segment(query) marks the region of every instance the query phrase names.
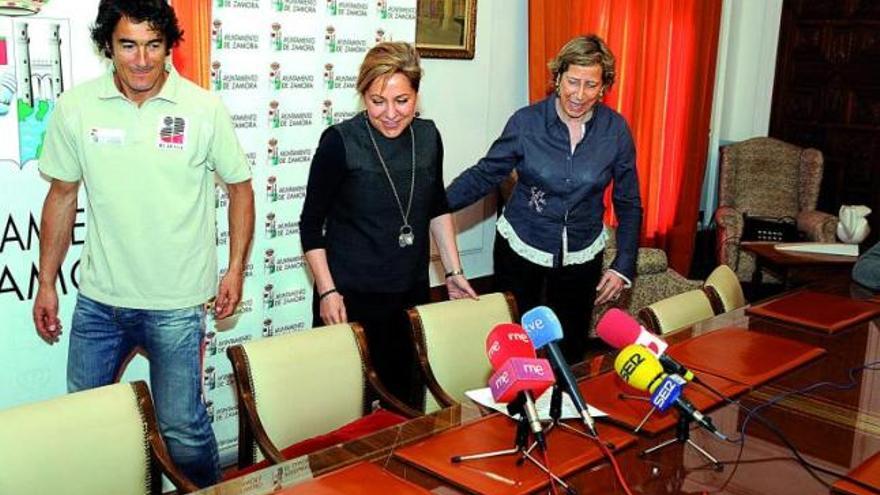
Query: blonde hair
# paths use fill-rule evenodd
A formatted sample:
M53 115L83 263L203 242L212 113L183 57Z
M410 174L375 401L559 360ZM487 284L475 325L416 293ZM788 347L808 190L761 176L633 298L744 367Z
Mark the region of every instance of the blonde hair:
M366 55L361 65L357 80L357 90L364 97L368 89L376 79L391 76L397 73L403 74L409 81L414 91L418 92L423 71L420 65L420 57L414 45L403 42L382 42L375 45Z
M552 77L552 81L554 85L558 83L559 77L568 70L570 65L589 66L602 66L602 80L605 88L610 88L615 79L615 57L602 38L594 34L575 37L567 42L558 53L548 64Z

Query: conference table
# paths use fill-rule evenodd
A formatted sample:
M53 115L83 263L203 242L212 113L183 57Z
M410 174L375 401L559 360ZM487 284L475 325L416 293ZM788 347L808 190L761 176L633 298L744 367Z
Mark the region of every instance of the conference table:
M879 493L858 485L850 491L837 492L839 477L851 472L880 451L880 318L875 314L829 332L763 315L757 308L741 308L663 336L673 347L720 335L733 329L747 329L750 336L788 339L820 350L779 376L759 385L726 388L744 407L760 407L760 414L777 427L805 459L828 472L808 472L797 460L781 438L734 403L722 402L705 412L731 440L740 439L744 421L747 425L744 442L722 441L699 427L691 427L690 438L720 461L720 470L689 445L677 442L659 452L642 456L642 451L676 435L674 427L636 434L618 422L599 419L600 435L612 429L632 436L632 441L621 442L615 456L633 494L775 494ZM488 421L484 410L471 403L463 403L381 431L202 490L198 494L294 494L423 493L445 494L476 493L402 458L401 453L436 438ZM562 476L580 494L623 494L610 463L602 459ZM810 285L809 293L841 297L880 313L880 296L861 289L844 277ZM616 350L609 349L595 354L573 368L582 385L608 380ZM757 363L785 352L777 345L751 349ZM880 466L860 467L880 480ZM464 466L482 476L500 478L492 473ZM549 450L553 451L555 432L548 435ZM825 303L816 302L803 309L806 313ZM547 484L531 493L549 493ZM721 370L725 365L723 356L714 363Z

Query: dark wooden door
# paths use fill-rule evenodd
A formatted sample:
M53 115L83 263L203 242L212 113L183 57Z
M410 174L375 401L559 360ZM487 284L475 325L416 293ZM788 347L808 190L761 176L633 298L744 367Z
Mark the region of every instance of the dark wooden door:
M813 147L822 151L825 159L825 171L819 201L819 209L836 215L841 204L865 204L872 208L873 213L868 217L872 232L865 244L876 242L880 233L880 0L784 0L771 114L770 136L804 147Z

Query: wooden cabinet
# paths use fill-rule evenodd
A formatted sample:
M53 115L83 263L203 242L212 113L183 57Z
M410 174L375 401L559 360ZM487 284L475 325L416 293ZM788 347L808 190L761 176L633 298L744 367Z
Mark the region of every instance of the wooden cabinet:
M872 208L873 213L868 217L872 232L866 243L876 242L880 233L880 0L784 0L769 135L803 147L814 147L822 151L825 157L825 171L818 209L836 214L842 204L865 204Z

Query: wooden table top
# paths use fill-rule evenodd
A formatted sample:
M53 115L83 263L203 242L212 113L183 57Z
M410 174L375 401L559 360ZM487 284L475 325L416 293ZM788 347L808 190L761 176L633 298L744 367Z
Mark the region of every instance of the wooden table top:
M691 438L725 464L719 473L693 450L678 444L641 459L639 452L674 434L671 430L653 437L639 435L637 442L616 454L624 475L635 494L698 494L703 493L796 495L829 493L830 485L880 451L880 317L833 335L824 335L781 322L745 314L742 308L663 337L673 344L721 329L735 327L791 339L825 349L826 354L744 394L740 399L745 407L759 407L762 415L777 426L807 460L837 475L806 472L780 438L733 403L708 412L717 427L734 440L741 438L739 431L745 424L747 435L743 444L724 442L696 427L691 430ZM300 473L300 478L308 479L366 460L420 487L442 494L468 493L457 486L406 463L394 456L394 450L483 417L478 408L470 404L462 404L281 465L287 471ZM564 478L583 494L622 494L609 463L604 461ZM280 468L274 467L201 491L205 494L256 494L272 493L271 477ZM843 279L812 285L811 289L880 303L880 298ZM576 374L585 380L611 370L615 352L608 351L574 367ZM819 382L829 382L835 385L812 388L799 394L793 392ZM872 362L876 371L861 369ZM774 353L773 349L755 349L759 352ZM284 480L284 486L291 484L292 477Z

